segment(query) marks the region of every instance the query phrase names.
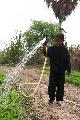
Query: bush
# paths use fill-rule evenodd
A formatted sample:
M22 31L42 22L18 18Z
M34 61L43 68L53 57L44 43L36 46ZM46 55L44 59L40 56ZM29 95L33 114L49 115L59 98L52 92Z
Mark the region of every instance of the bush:
M80 86L80 71L75 71L73 70L68 78L67 74L66 77L66 81L70 83L73 83L75 85Z
M5 79L6 73L4 71L0 71L0 83L2 84L3 79Z
M19 118L22 112L22 108L19 102L20 98L19 92L18 94L17 91L13 90L14 91L11 91L6 95L3 97L4 96L0 96L0 120L19 120Z
M0 87L0 120L28 120L30 118L32 120L36 120L36 119L38 120L37 114L32 108L32 98L26 98L23 96L22 95L19 91L15 89L17 87L13 86L12 86L11 90L8 92L7 93L7 88L5 91L6 86L5 88L5 84L1 84ZM5 79L6 73L2 71L0 71L0 72L0 81L3 81L4 77Z

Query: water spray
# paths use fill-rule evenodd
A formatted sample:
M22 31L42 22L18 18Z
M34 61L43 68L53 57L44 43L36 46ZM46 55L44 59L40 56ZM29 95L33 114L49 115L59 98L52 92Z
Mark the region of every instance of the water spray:
M27 51L25 55L19 64L17 64L17 66L7 75L5 81L4 79L4 84L2 84L2 86L4 89L2 93L2 97L6 96L8 94L12 87L11 84L14 84L15 82L16 77L18 76L20 71L22 70L25 65L25 63L29 61L29 60L36 52L39 47L40 49L40 45L41 47L46 40L45 38L42 40L38 43L37 42L37 46L36 44L31 51L27 54ZM40 79L41 81L41 78Z
M25 63L29 61L29 60L36 52L39 47L40 49L40 45L41 47L46 40L45 38L42 40L38 43L37 42L37 46L36 44L33 49L27 54L27 51L26 53L22 60L21 59L20 63L18 63L16 67L11 71L13 72L10 72L4 81L7 83L12 83L10 82L14 83L16 75L17 77L19 73L21 71L25 65Z

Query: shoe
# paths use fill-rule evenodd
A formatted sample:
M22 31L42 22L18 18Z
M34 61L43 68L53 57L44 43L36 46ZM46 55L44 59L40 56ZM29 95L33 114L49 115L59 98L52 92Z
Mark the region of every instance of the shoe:
M62 104L58 101L56 101L56 105L60 107L61 105Z
M50 99L48 103L49 105L53 104L54 100L52 100Z

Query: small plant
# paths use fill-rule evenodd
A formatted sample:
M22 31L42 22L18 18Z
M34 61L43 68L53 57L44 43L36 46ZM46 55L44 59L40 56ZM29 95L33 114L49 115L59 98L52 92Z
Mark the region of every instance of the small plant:
M19 120L19 118L22 112L22 108L19 101L20 101L20 97L21 98L19 93L17 91L13 90L3 96L2 94L0 97L0 120Z
M0 84L2 84L2 82L5 78L6 74L6 72L2 71L0 71Z
M23 96L22 95L22 94L15 89L12 88L7 94L6 91L1 94L0 95L0 120L26 120L30 119L33 120L37 120L35 119L39 120L38 117L37 113L35 111L32 107L33 102L31 101L33 101L32 98L26 98Z
M75 85L80 86L80 72L79 71L75 71L73 70L68 78L67 74L66 77L66 81L70 83L73 83Z
M32 107L33 103L33 99L31 98L26 98L23 96L22 95L18 90L16 90L14 85L12 85L12 87L10 91L8 93L5 89L5 84L3 83L0 87L0 120L28 120L30 118L32 120L39 120L38 117L37 113L35 111ZM2 71L0 71L0 78L1 84L2 82L5 78L6 74L6 73Z

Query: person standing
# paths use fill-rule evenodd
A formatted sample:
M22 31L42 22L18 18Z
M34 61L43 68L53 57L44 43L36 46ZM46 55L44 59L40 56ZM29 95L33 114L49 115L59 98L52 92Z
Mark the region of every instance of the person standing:
M66 46L63 44L64 40L64 34L60 33L56 35L54 42L55 42L53 46L48 47L47 45L47 41L45 41L45 43L43 45L43 52L45 56L49 57L50 67L49 83L48 88L49 102L50 104L54 102L54 101L56 97L56 102L59 106L61 100L62 102L63 100L64 95L64 91L65 75L65 71L67 71L68 77L71 72L71 69L70 56L69 52ZM47 46L47 50L46 52L46 48Z

